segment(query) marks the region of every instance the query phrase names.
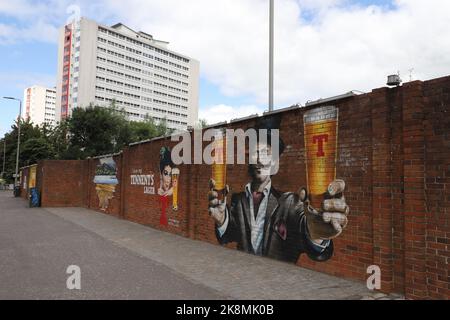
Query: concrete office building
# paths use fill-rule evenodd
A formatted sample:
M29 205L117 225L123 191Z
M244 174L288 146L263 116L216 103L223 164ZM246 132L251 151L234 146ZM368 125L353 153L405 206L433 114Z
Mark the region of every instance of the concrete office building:
M110 105L113 100L119 108L123 108L129 120L142 121L147 115L158 121L166 118L169 128L182 130L195 124L198 120L199 62L193 59L167 49L168 42L157 40L150 35L143 32L137 32L120 23L107 27L82 17L81 19L61 28L59 38L56 117L60 119L67 117L75 107L85 107L92 103L105 106Z
M45 123L54 126L56 123L55 111L56 105L56 92L55 88L47 88L42 86L34 85L24 90L24 94L22 110L22 118L25 120L29 119L32 122L37 125L41 125Z

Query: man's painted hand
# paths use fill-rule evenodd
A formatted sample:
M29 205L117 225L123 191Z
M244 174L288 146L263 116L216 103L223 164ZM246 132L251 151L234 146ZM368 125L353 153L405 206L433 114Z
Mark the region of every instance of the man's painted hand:
M215 181L212 179L210 179L209 184L209 188L210 190L208 194L209 208L209 215L213 218L215 222L218 227L222 226L225 221L226 202L219 199L219 195L215 188ZM225 196L229 192L229 188L227 184L225 190Z
M342 180L334 180L328 187L320 212L309 206L305 210L307 214L307 224L311 239L318 242L325 239L331 239L339 236L347 225L348 221L347 216L349 212L349 208L345 201L345 198L343 193L345 189L345 182Z

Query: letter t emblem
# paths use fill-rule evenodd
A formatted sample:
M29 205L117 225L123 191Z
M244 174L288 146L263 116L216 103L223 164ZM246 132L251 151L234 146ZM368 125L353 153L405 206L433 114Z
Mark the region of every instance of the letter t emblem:
M325 155L323 148L323 144L324 142L328 142L328 134L321 134L323 135L319 135L313 136L313 144L318 144L317 158L318 157L324 157Z

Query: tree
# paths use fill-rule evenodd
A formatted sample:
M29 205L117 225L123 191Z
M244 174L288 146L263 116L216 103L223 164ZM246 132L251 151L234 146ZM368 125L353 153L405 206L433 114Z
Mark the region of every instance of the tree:
M109 107L103 107L91 105L86 108L75 108L72 113L72 116L66 120L66 130L62 128L55 129L58 133L54 136L62 140L62 136L66 131L69 141L68 146L62 158L83 159L87 157L119 152L125 146L131 143L149 139L159 136L165 136L173 132L167 125L167 120L165 119L156 124L153 118L147 116L145 121L140 122L127 120L123 109L118 109L114 103Z
M125 110L119 109L113 100L111 107L104 107L91 105L86 108L75 108L71 116L53 127L46 124L37 126L29 121L21 121L21 147L19 163L19 167L33 164L40 160L47 159L79 159L118 152L125 146L131 143L171 134L173 130L168 128L166 119L157 122L147 115L144 122L128 121L125 114ZM17 122L0 142L1 147L6 140L6 165L4 177L8 182L12 181L15 168L17 141ZM0 152L0 163L3 164L3 152Z
M130 122L130 127L131 133L132 135L130 140L133 142L141 141L155 137L159 135L158 129L153 118L149 117L144 120L146 121L140 122L134 121Z
M52 159L56 156L52 145L45 136L41 136L43 137L29 139L24 142L20 154L20 163L24 166L35 164L37 161L45 159Z
M43 159L42 157L46 158L49 154L43 154L42 146L45 142L46 138L41 128L35 125L28 120L21 120L20 124L21 130L21 144L19 160L19 168L29 164L29 162L25 157L31 156L30 151L33 150L38 151L38 154L32 156L33 160L35 161ZM11 131L5 134L5 136L0 141L1 148L2 152L0 152L0 162L3 166L3 149L4 143L6 140L6 155L4 179L10 184L13 180L13 175L15 172L16 164L18 129L18 122L16 121L11 127ZM25 148L27 155L21 155ZM29 140L33 140L30 144L26 144Z
M55 156L53 157L56 159L72 159L71 152L71 147L69 141L69 128L67 120L63 120L54 127L50 128L50 129L47 133L47 138L53 147Z
M198 123L199 128L205 128L208 124L206 119L200 119L199 118Z
M164 117L163 119L159 121L156 127L157 131L156 136L167 136L171 134L174 130L168 127L167 123L167 119Z
M71 155L74 158L79 158L83 159L87 157L111 153L119 151L123 146L123 138L121 138L128 124L124 116L119 112L116 109L90 105L88 108L74 108L72 115L67 121L69 136L70 146L72 150Z

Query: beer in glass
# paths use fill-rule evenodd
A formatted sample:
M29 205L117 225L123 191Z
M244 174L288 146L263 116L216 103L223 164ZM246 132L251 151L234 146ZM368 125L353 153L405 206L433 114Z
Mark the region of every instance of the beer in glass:
M222 198L225 191L226 183L226 147L227 147L225 134L222 130L218 130L214 138L213 145L214 151L214 155L212 167L212 177L215 182L215 189L219 194L219 198Z
M172 171L172 188L173 192L172 197L172 207L174 211L177 211L178 209L178 186L180 170L177 168L173 168Z
M323 195L327 190L328 185L335 179L336 173L337 142L338 132L338 109L334 106L325 106L307 111L304 115L304 134L306 153L307 184L309 196L310 204L313 208L320 210L323 199Z

